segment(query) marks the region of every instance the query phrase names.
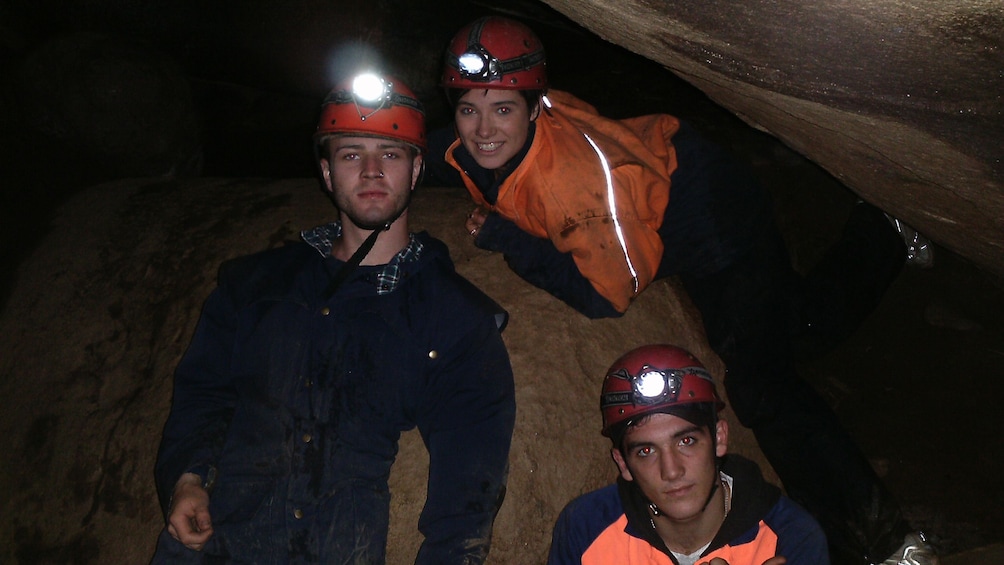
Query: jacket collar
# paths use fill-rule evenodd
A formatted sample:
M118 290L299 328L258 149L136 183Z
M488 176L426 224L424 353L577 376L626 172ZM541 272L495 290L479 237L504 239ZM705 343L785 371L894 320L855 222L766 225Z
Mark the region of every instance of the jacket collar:
M721 469L722 473L732 478L733 493L733 505L727 517L705 552L706 553L722 547L750 531L770 510L777 502L781 494L780 489L764 480L761 472L755 463L738 455L730 454L725 456ZM628 522L625 533L644 540L667 556L672 554L652 525L648 512L648 501L636 484L617 477L618 491Z
M387 294L393 292L401 281L401 265L416 262L420 259L425 247L416 234L410 232L408 245L396 254L390 262L382 266L376 274L377 294ZM333 242L341 236L342 227L340 221L336 221L301 232L301 239L325 257L329 257Z
M502 167L496 170L486 169L480 166L459 139L455 143L455 148L453 152L453 156L457 163L480 190L486 201L493 205L497 200L499 188L502 184L523 161L534 141L536 129L536 122L531 122L526 141L520 151Z

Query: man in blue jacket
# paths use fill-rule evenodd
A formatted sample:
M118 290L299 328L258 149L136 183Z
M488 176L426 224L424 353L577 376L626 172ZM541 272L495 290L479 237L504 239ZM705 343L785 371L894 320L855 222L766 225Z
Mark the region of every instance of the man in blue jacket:
M409 233L406 210L421 169L425 140L424 112L413 93L398 81L369 73L331 91L324 103L316 137L322 181L340 213L340 220L301 233L303 241L227 262L220 270L218 285L207 300L191 344L176 371L173 402L156 463L157 488L168 524L158 541L153 563L333 563L378 564L385 562L390 496L387 482L401 432L418 426L429 453L428 497L418 524L424 538L416 564L481 564L488 553L493 520L503 499L515 409L512 370L501 335L508 314L455 271L446 246L426 233Z

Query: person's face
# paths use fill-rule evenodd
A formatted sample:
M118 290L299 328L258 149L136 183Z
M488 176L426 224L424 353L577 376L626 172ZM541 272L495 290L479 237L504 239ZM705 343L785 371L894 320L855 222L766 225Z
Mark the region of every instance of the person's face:
M717 443L713 442L708 427L695 425L677 416L666 414L654 414L638 424L627 429L624 437L623 452L614 448L611 453L624 479L636 482L645 496L672 522L686 522L700 518L714 481L720 480L715 465L715 456L724 456L727 450L727 425L723 420L717 423Z
M494 89L472 89L460 98L455 109L455 121L458 133L463 144L480 166L490 170L502 167L520 151L527 139L530 124L538 112L539 104L529 107L526 101L518 91Z
M320 164L325 183L343 217L357 226L368 229L375 229L388 221L395 219L408 205L410 193L419 175L422 159L410 146L403 142L386 138L355 136L334 136L327 141L325 156L321 158Z

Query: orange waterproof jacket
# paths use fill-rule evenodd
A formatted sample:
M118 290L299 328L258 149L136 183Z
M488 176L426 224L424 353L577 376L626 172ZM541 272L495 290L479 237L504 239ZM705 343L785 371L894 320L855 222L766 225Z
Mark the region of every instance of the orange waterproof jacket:
M635 565L676 565L667 554L660 551L644 540L624 534L629 520L623 515L611 524L581 556L581 565L602 565L616 563ZM735 545L725 545L701 556L699 562L709 562L714 558L724 559L728 564L759 565L778 555L777 550L777 534L765 523L761 520L757 525L748 542Z
M544 108L537 120L535 137L524 159L502 183L494 206L489 204L473 181L456 162L453 153L459 144L459 139L446 151L446 161L459 171L470 194L479 205L496 212L529 234L549 239L560 252L571 253L581 274L620 312L625 312L633 299L653 281L664 251L658 232L669 198L670 176L677 167L676 153L670 140L680 127L676 117L662 114L615 120L603 117L590 105L565 92L549 91Z
M732 481L733 503L717 533L698 559L698 564L719 557L733 565L760 565L779 554L787 559L787 565L830 565L827 542L820 526L807 511L783 495L777 487L766 482L755 463L739 456L729 454L720 472ZM677 561L654 528L648 513L648 502L636 484L619 479L617 483L585 494L570 502L561 512L554 527L547 565L677 565Z

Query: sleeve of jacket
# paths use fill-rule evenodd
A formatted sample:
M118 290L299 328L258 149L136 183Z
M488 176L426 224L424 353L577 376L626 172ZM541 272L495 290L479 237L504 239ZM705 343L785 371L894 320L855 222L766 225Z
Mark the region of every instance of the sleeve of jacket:
M571 97L556 92L552 111L538 118L537 137L523 165L513 173L512 182L530 188L513 194L513 205L523 208L524 217L509 215L530 233L550 238L559 252L570 253L583 276L620 312L625 312L634 298L653 281L661 263L664 247L658 231L669 200L670 170L675 162L669 142L675 120L655 118L629 125L597 115L594 109ZM534 225L534 217L545 225ZM637 132L633 127L643 123Z
M777 555L785 556L787 565L828 565L830 561L826 537L815 519L805 510L787 497L781 497L764 521L774 530L777 536Z
M175 484L180 476L187 472L195 472L207 481L207 473L214 467L233 413L236 395L230 381L229 359L233 346L236 314L233 303L219 286L210 295L205 303L190 345L175 372L172 406L165 425L155 468L155 477L162 509L167 513Z
M591 319L623 316L608 300L598 293L593 285L580 271L571 253L563 253L556 248L550 239L537 237L522 230L512 222L495 213L490 213L474 242L480 248L503 253L508 266L519 276L528 282L558 298L577 311Z
M418 420L421 433L429 453L430 462L427 500L419 521L419 528L426 538L415 561L419 565L477 565L484 562L489 549L494 518L504 498L508 467L508 456L515 418L515 397L512 371L508 355L494 316L482 316L473 329L446 351L438 352L445 364L430 377L426 407Z
M604 553L619 553L619 545L627 536L623 532L623 527L614 525L624 516L616 485L610 485L601 489L581 495L566 505L556 521L553 530L547 565L581 565L583 556L598 544L608 546Z
M588 509L579 508L582 504L575 500L563 509L555 523L552 534L552 538L547 561L547 565L581 565L582 556L593 541L593 536L589 535L584 523L592 518Z
M654 280L663 252L663 243L657 231L638 216L642 209L628 196L629 190L619 190L603 199L604 206L597 206L577 215L567 214L549 215L550 223L547 227L549 237L558 249L571 255L579 270L608 301L620 312L625 312L634 298ZM636 175L628 171L631 167L623 165L610 172L609 182L622 187L637 182ZM592 186L582 192L601 192L606 189L602 186Z

